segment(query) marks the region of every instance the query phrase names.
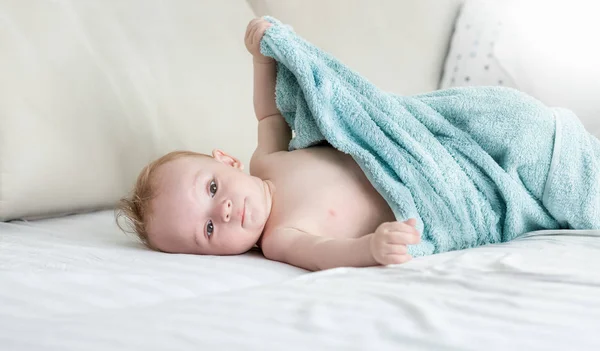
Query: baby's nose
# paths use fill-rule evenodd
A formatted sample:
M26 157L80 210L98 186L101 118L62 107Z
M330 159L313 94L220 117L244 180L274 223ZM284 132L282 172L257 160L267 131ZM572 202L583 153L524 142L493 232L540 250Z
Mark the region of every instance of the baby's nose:
M231 218L232 206L232 202L231 200L227 200L223 203L222 207L221 216L223 221L228 223Z

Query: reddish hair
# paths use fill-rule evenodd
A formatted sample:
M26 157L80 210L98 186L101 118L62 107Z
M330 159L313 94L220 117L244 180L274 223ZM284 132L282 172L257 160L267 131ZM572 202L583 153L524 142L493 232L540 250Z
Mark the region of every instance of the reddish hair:
M152 249L156 249L149 241L147 229L148 223L151 216L150 205L151 200L156 196L156 190L154 186L153 179L158 168L168 162L184 157L212 157L205 154L189 151L173 151L157 159L145 166L139 174L130 196L121 198L118 203L115 214L117 225L124 233L135 233L143 244ZM129 223L128 228L122 226L120 219L124 219Z

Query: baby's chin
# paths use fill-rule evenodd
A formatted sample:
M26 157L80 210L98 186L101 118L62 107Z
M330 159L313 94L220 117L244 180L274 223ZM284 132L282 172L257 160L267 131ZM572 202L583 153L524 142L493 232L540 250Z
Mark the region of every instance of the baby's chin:
M255 235L255 238L249 239L251 238L246 238L246 240L240 240L239 242L230 244L223 248L226 252L222 255L238 255L247 252L253 248L257 243L260 235Z

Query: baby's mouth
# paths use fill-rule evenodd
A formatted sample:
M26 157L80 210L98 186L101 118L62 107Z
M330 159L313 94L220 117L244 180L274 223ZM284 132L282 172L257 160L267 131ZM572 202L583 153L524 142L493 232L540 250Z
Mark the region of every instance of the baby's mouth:
M244 199L242 211L241 220L241 225L243 228L244 223L246 208L246 199Z

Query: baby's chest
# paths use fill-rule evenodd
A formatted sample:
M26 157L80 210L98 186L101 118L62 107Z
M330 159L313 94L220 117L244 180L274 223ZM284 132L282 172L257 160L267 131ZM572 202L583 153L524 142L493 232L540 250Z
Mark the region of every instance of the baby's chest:
M322 170L318 172L304 172L302 179L296 179L285 185L278 195L279 213L280 222L285 222L285 224L307 232L319 235L335 237L358 237L372 232L380 223L388 218L391 211L385 202L370 184L367 179L358 178L346 172L329 172Z

